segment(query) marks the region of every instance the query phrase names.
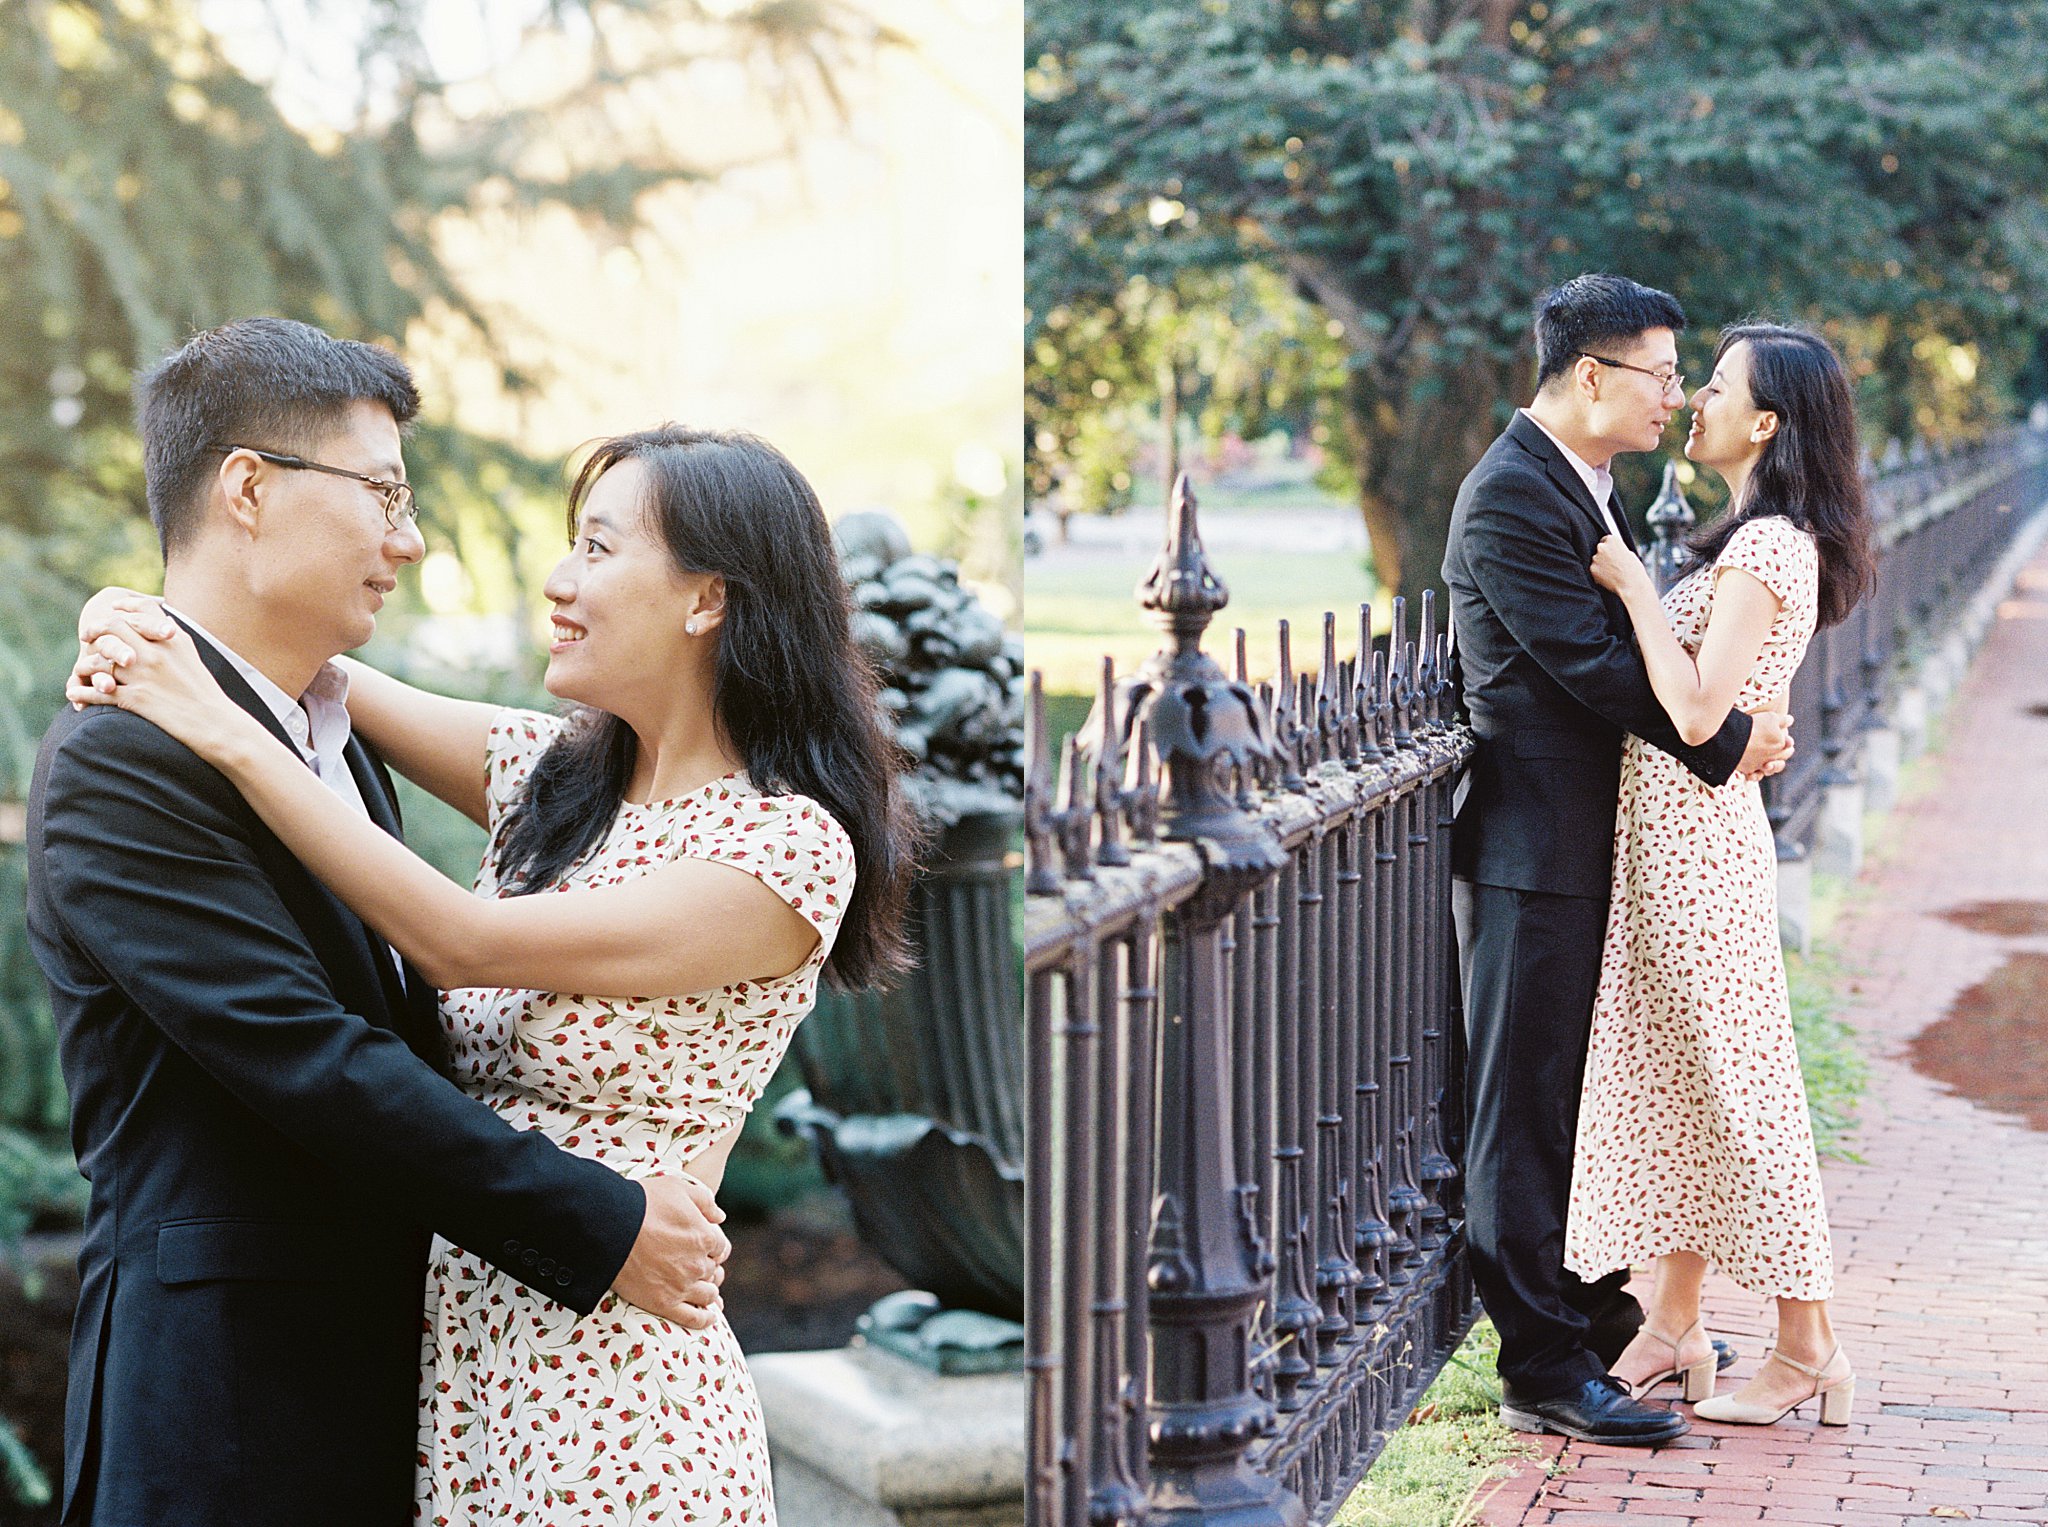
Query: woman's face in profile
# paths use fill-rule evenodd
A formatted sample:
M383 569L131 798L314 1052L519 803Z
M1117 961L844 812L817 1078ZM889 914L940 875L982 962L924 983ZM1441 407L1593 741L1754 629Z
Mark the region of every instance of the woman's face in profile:
M1753 437L1763 416L1754 404L1749 385L1749 342L1745 339L1730 345L1717 361L1711 378L1692 395L1693 417L1684 447L1687 457L1709 467L1722 468L1761 453L1763 443Z
M545 684L551 694L626 716L645 710L650 697L668 690L661 678L678 671L691 645L709 637L717 621L694 610L708 580L706 575L681 573L652 525L645 505L650 482L646 467L630 457L609 469L591 486L580 511L574 543L545 583L544 594L553 604L553 626ZM693 618L699 628L693 634L684 628Z

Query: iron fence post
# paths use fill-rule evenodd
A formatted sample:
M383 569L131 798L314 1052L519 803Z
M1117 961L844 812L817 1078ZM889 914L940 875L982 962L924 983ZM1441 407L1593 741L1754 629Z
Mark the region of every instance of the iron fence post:
M1201 636L1229 595L1208 566L1199 540L1194 496L1184 477L1175 484L1167 544L1138 593L1171 643L1146 663L1130 687L1130 704L1145 717L1161 765L1160 836L1196 846L1205 864L1203 888L1166 918L1156 1192L1149 1257L1151 1522L1235 1527L1299 1527L1305 1515L1301 1501L1277 1481L1252 1469L1246 1454L1269 1422L1270 1406L1251 1389L1249 1357L1252 1326L1264 1289L1252 1273L1258 1253L1239 1215L1223 930L1244 899L1284 862L1276 836L1243 809L1236 797L1234 774L1273 746L1254 697L1201 650Z

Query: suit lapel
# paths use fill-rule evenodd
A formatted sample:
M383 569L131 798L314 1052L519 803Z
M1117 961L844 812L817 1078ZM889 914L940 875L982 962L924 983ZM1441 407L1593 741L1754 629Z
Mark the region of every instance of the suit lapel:
M371 820L386 833L396 838L402 838L394 797L386 777L373 763L364 744L352 732L344 750L344 757Z
M387 775L373 762L365 744L352 733L343 754L371 822L394 838L403 841L395 800ZM393 949L375 930L362 925L375 953L377 968L394 1011L415 1018L411 995L426 984L416 970L393 959ZM438 1024L434 1026L435 1041L438 1045Z
M1609 508L1615 527L1625 544L1631 552L1638 552L1638 547L1629 518L1619 501L1618 494L1610 493Z
M332 911L334 923L349 937L350 952L374 978L374 988L385 995L388 1012L363 1014L372 1023L419 1030L418 1017L408 999L408 986L420 980L413 971L401 980L387 944L313 875L301 866L310 892L322 898ZM229 698L259 721L295 757L303 757L278 719L222 652L182 620L178 622L191 635L201 660ZM385 783L378 777L361 743L352 737L345 755L372 821L395 837L399 835L396 814ZM434 1048L425 1052L430 1059L439 1059L438 1023L426 1026ZM421 1035L408 1035L408 1042L419 1050Z
M1597 535L1607 534L1606 522L1585 482L1546 431L1519 408L1509 426L1508 434L1524 449L1544 463L1547 475L1569 501L1595 528ZM1616 513L1617 524L1624 524L1624 517Z
M229 698L254 717L284 746L297 754L296 747L276 716L218 648L184 621L172 615L192 638L202 662Z
M1559 488L1570 505L1592 525L1596 541L1608 533L1607 524L1585 483L1545 430L1519 408L1507 430L1508 437L1545 464L1547 477ZM1616 593L1593 586L1616 629L1625 632L1633 630L1624 606ZM1610 494L1610 508L1618 532L1633 553L1637 548L1626 516L1616 499Z
M392 962L390 946L364 925L379 954L379 973L385 977L395 1013L402 1014L411 1031L410 1042L415 1050L445 1073L447 1056L438 1010L438 992L409 961ZM396 796L388 774L361 738L352 733L343 753L373 823L403 843Z

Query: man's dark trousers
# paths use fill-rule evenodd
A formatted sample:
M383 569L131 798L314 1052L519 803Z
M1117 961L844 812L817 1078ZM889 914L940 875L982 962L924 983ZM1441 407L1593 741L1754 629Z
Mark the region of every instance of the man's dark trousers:
M1579 1092L1584 1070L1608 904L1604 899L1519 890L1458 880L1453 888L1466 1012L1468 1082L1466 1232L1479 1292L1502 1337L1502 1378L1511 1399L1544 1399L1598 1376L1642 1322L1641 1306L1625 1291L1625 1270L1588 1285L1566 1270L1560 1278L1543 1275L1562 1266Z

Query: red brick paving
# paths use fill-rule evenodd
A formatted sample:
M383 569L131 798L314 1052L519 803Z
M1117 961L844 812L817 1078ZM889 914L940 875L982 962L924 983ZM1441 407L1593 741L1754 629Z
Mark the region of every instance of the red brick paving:
M1865 1040L1871 1078L1852 1145L1864 1160L1824 1167L1838 1271L1834 1321L1860 1378L1850 1427L1820 1430L1813 1405L1773 1428L1742 1428L1702 1423L1664 1450L1617 1449L1544 1439L1544 1458L1487 1487L1478 1521L1487 1526L1707 1527L1760 1520L1774 1527L1898 1527L1951 1520L2048 1524L2048 1134L1965 1099L1909 1069L1906 1043L2013 954L2048 951L2048 937L1975 932L1939 914L1981 901L2048 902L2048 718L2027 713L2048 700L2048 553L2024 571L1948 710L1942 745L1909 798L1889 819L1830 936L1850 974L1847 1016ZM1771 1329L1767 1305L1716 1275L1707 1284L1707 1321L1743 1354L1723 1386L1753 1372Z

